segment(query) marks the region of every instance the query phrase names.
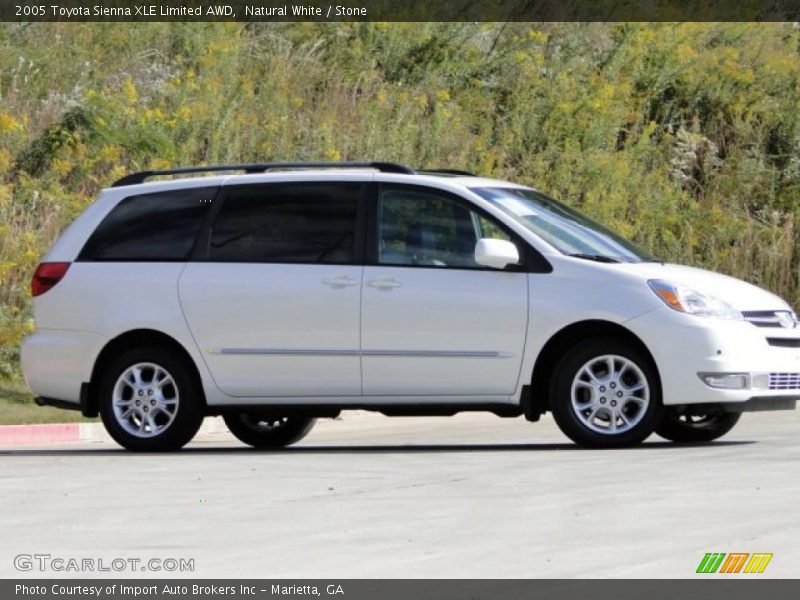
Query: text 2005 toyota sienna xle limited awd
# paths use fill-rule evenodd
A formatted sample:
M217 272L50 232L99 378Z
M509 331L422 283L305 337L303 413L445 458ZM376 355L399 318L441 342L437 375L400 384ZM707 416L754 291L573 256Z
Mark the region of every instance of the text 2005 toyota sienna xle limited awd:
M64 233L36 271L32 282L37 330L23 345L23 371L39 402L100 415L113 439L133 451L181 448L196 433L204 416L221 414L235 437L255 447L283 446L303 438L315 420L351 408L376 410L389 415L448 415L469 409L536 420L547 410L570 439L587 446L612 447L636 444L654 432L673 441L709 441L729 432L743 411L793 408L800 393L800 336L793 311L782 299L747 283L707 271L661 263L605 228L531 188L454 171L417 171L387 163L245 165L136 173L109 187ZM207 171L229 174L144 183L148 177Z

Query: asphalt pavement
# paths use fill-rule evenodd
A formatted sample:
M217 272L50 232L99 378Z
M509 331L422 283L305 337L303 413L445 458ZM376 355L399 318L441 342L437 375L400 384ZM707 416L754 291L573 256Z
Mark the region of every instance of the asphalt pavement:
M653 437L639 448L620 450L581 450L564 438L548 415L538 424L480 414L464 414L450 418L390 418L364 413L345 413L340 421L323 420L303 442L285 451L269 452L250 450L225 433L206 434L179 453L148 455L126 453L108 441L0 449L0 577L125 576L384 578L692 577L705 552L766 552L774 555L763 575L738 577L800 577L800 412L749 413L729 435L712 445L678 446ZM14 565L16 555L48 554L51 558L102 560L106 569L114 559L193 559L193 573L37 571L19 572Z

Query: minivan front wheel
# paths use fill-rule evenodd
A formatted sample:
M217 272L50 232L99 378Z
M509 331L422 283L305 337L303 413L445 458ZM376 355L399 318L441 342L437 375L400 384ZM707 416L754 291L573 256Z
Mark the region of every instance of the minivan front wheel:
M308 434L315 423L315 418L300 416L282 416L254 411L244 411L240 412L231 412L223 414L223 418L230 432L238 439L248 445L258 448L281 448L298 442Z
M199 401L199 392L186 363L172 353L159 347L133 349L120 355L108 368L100 384L100 411L103 422L108 432L115 441L129 450L142 451L166 451L179 449L194 437L202 422L204 414Z
M550 402L554 417L561 430L571 439L581 445L591 447L623 447L638 444L650 435L660 421L663 410L657 376L650 360L630 344L611 338L597 338L581 343L566 353L556 368L551 387Z

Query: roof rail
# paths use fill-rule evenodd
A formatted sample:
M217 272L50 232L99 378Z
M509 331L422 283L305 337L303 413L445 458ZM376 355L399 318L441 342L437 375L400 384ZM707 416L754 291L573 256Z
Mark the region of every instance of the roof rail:
M422 173L441 174L445 175L464 176L475 176L475 174L464 170L441 168L437 168L435 169L418 169L418 172Z
M275 163L259 163L232 165L223 165L199 167L187 167L159 170L147 170L126 175L113 183L111 187L118 187L139 184L144 182L151 177L200 173L222 172L243 171L248 174L265 172L271 170L316 169L339 168L370 168L387 173L415 174L414 170L405 166L388 162L277 162Z

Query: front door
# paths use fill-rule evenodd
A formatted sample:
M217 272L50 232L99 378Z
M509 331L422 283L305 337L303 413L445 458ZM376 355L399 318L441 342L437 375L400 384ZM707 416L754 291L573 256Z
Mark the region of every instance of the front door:
M510 239L503 227L492 219L471 209L468 203L442 191L423 186L381 185L373 228L373 266L365 267L362 292L362 352L363 392L365 396L492 396L513 394L518 381L528 318L528 295L527 274L518 270L494 270L476 265L474 258L475 244L480 237Z
M207 259L189 263L180 278L179 289L181 303L191 330L216 383L226 395L242 397L355 396L362 394L359 349L360 290L362 275L359 227L365 184L353 182L295 183L231 186L224 191L223 204L207 236Z

